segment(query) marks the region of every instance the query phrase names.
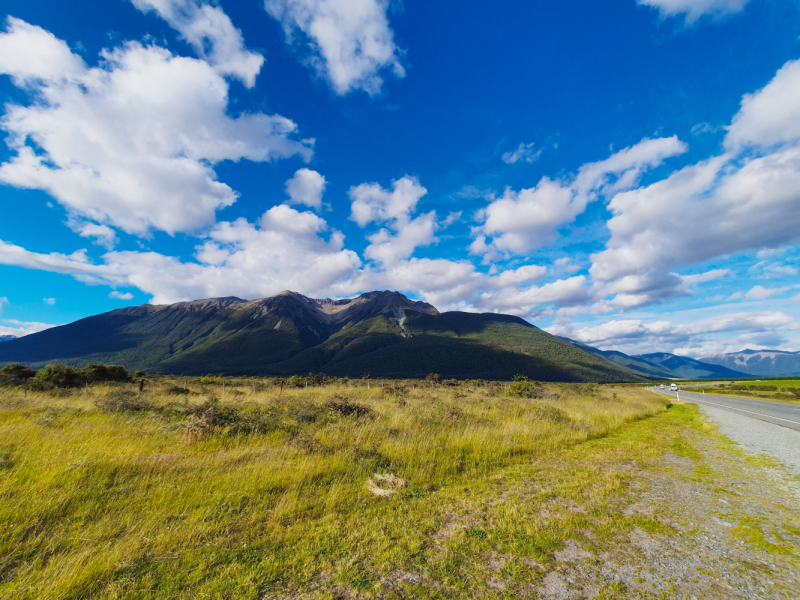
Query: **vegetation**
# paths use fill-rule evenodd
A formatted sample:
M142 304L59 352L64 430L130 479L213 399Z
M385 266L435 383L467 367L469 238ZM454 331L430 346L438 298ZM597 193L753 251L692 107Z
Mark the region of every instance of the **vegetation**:
M509 380L517 372L537 381L582 382L643 381L642 375L561 340L514 316L455 312L428 314L407 308L402 325L393 313L354 313L352 320L330 328L300 301L288 295L253 303L230 305L223 300L160 307L142 306L117 310L0 344L0 361L24 361L37 367L56 360L64 366L83 367L90 363L114 363L131 370L198 375L214 373L206 377L262 375L305 377L309 371L331 377L361 377L368 372L372 377L421 379L430 373L438 374L442 381L457 379Z
M384 582L422 571L456 597L472 597L475 579L485 578L485 553L501 547L521 557L503 576L512 581L531 581L542 574L529 561L548 562L570 532L593 526L603 531L660 526L655 521L610 514L602 506L619 492L622 471L601 464L630 442L611 441L592 451L590 479L576 472L535 502L566 502L565 498L592 498L590 513L571 513L547 526L533 528L528 517L520 519L505 510L540 510L533 501L487 504L485 495L510 473L533 473L531 465L543 460L548 470L561 452L617 431L633 420L664 413L668 399L640 388L541 384L522 379L510 385L475 381L446 386L431 381L321 380L304 387L281 387L278 379L207 380L151 376L141 394L136 383L108 382L90 385L89 391L66 388L24 393L18 386L0 389L0 598L272 598L292 590L322 597L393 594ZM412 577L409 595L423 598L436 593ZM479 514L448 530L457 514Z
M800 402L800 380L796 379L732 382L688 388L687 389L701 393L746 397L787 402Z

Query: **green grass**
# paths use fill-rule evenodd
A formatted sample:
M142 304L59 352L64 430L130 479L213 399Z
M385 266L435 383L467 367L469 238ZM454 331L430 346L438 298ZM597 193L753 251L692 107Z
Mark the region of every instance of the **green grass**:
M196 395L168 395L165 390L184 381L163 378L141 395L118 396L119 386L97 386L87 396L81 391L27 394L17 389L0 389L0 598L259 598L288 589L328 598L347 593L371 594L398 572L421 572L457 596L469 597L476 581L491 575L481 557L497 547L518 558L507 561L504 578L528 582L541 574L524 559L547 562L567 538L590 526L602 540L627 527L655 531L664 526L646 517L625 517L608 510L607 500L624 486L625 474L617 462L659 453L675 441L675 430L687 420L684 406L665 413L665 399L642 389L549 385L543 399L508 398L500 387L391 388L348 386L285 390L226 385L225 399L214 405L207 398L221 395L221 386L189 382ZM367 488L375 474L392 474L404 481L389 498L377 496ZM538 523L530 514L544 505L564 518ZM411 582L406 591L421 598L436 594L428 584ZM510 490L509 501L498 504L489 501L502 489ZM569 502L579 501L586 512L569 512ZM519 488L527 477L537 481L535 487ZM139 409L104 412L99 406ZM654 414L661 418L625 425ZM653 429L659 425L673 428L662 434ZM115 404L103 399L123 398Z
M745 397L789 403L800 404L800 379L787 379L785 380L745 381L689 388L689 391L701 393L721 395ZM791 390L797 390L796 394Z

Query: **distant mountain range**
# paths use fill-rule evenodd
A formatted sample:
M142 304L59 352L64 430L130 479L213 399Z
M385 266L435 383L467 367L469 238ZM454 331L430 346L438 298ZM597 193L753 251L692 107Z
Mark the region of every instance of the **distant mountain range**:
M634 371L645 377L660 379L709 379L750 377L747 373L716 364L667 353L655 353L630 356L618 351L604 351L570 339L562 337L561 339L577 346L594 355Z
M9 335L0 335L0 343L3 342L10 341L17 338L15 337L17 336Z
M518 374L541 380L585 382L642 381L642 374L554 337L520 318L508 315L455 312L440 313L432 306L392 291L372 292L347 300L313 299L287 291L268 298L250 301L229 297L165 305L144 305L115 310L0 344L0 364L17 360L35 367L54 361L78 367L95 361L154 372L185 374L223 373L230 375L292 375L312 372L349 377L423 377L433 371L446 378L507 380Z
M800 352L790 352L774 350L752 350L748 349L740 352L710 356L701 359L703 362L722 366L746 373L750 376L767 377L775 377L796 376L800 375Z

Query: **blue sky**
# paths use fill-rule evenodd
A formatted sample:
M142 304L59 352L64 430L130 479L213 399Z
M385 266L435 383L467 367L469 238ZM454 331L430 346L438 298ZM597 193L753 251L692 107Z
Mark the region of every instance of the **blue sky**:
M631 353L663 350L700 357L749 347L800 350L800 5L790 0L632 0L605 2L443 2L364 0L6 0L0 47L1 126L5 142L0 149L0 335L21 335L123 306L230 295L253 299L289 289L314 297L346 297L375 289L396 289L445 309L514 313L556 334Z

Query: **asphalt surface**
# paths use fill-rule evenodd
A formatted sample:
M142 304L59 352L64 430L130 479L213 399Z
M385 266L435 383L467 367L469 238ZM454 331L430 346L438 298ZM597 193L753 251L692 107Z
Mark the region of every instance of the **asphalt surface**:
M677 394L682 401L689 402L731 412L784 427L800 431L800 404L792 404L735 397L722 396L692 392L682 390L677 393L653 388L657 392L666 394L674 398Z
M720 432L750 451L770 455L780 461L792 472L800 476L800 405L787 404L775 402L688 392L684 390L679 392L680 401L696 404L710 419L716 423ZM675 392L663 391L658 388L652 388L657 392L676 397Z

